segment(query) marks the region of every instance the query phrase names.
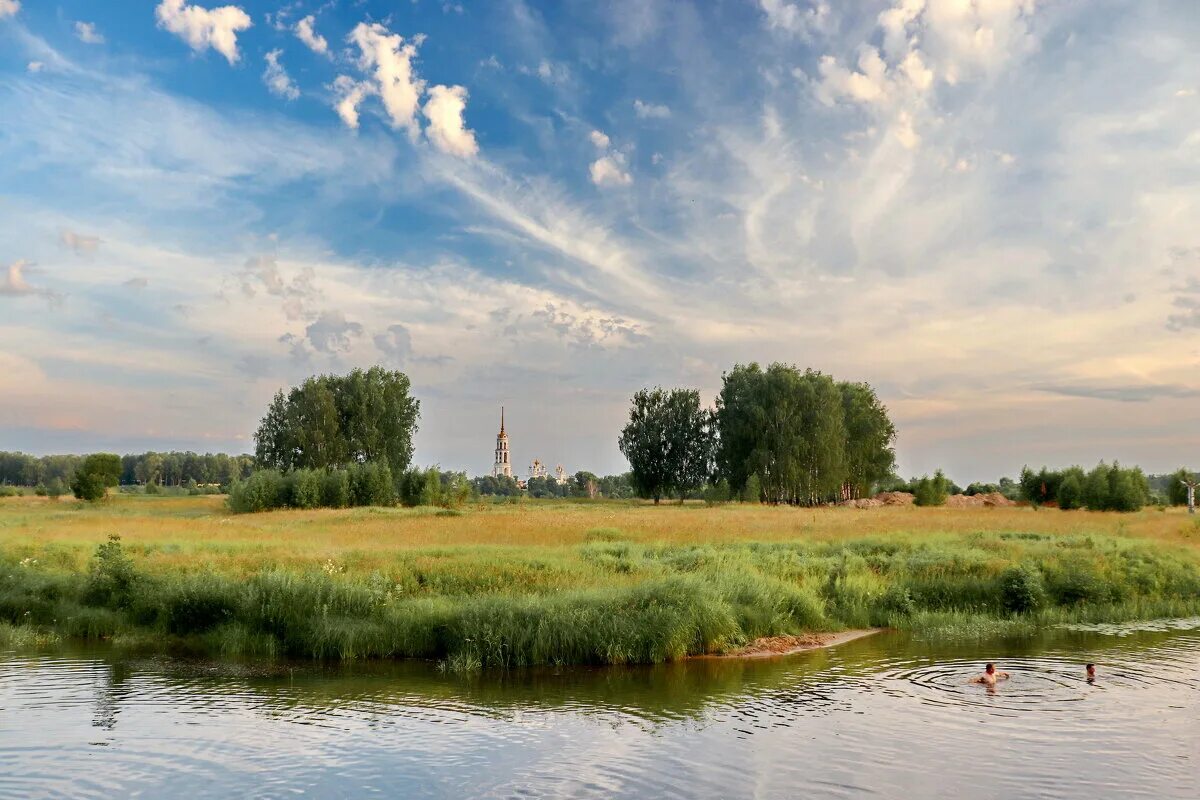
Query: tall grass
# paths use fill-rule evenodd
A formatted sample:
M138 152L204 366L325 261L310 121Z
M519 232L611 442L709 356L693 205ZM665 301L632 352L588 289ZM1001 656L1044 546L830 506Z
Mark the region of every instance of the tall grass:
M388 559L350 550L319 560L283 561L260 553L258 561L160 560L160 549L109 540L81 565L68 558L34 559L21 546L0 549L0 621L80 638L121 638L154 647L180 646L220 653L336 659L417 657L444 660L456 668L581 663L652 663L737 647L761 636L869 626L908 628L935 637L1027 632L1040 626L1070 621L1113 621L1200 612L1200 558L1192 548L1096 534L1058 536L1004 531L680 544L632 541L620 529L590 527L576 544L553 546L463 546L391 549Z

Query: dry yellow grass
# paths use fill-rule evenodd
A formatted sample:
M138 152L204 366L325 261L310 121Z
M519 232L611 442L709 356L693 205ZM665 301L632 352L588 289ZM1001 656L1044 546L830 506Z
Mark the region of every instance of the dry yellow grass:
M604 502L588 503L530 501L512 505L487 503L469 507L457 515L445 515L431 509L286 510L252 515L230 515L219 497L116 497L93 507L73 501L29 497L0 499L0 536L7 551L50 554L64 566L81 566L101 542L113 532L152 565L175 567L202 562L224 570L257 569L265 563L298 564L347 559L364 568L388 562L398 552L419 550L437 559L439 549L489 547L562 547L579 545L611 528L623 539L644 543L683 544L799 540L827 541L841 538L896 534L996 532L1031 532L1062 535L1104 533L1200 548L1200 524L1178 509L1148 509L1136 514L1097 513L1024 508L936 508L894 507L860 510L841 508L808 509L735 504L715 507Z

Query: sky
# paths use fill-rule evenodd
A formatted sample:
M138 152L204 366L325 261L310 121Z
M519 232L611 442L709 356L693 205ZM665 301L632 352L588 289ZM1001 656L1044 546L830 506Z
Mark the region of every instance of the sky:
M1116 458L1157 472L1200 462L1200 47L1200 15L1194 1L972 0L764 0L579 2L384 0L189 2L182 0L0 0L0 448L38 453L166 449L253 452L252 434L273 393L310 375L380 364L407 372L422 406L416 461L487 473L502 403L516 466L541 461L605 474L627 468L615 443L634 391L652 385L696 387L710 404L732 364L783 361L874 384L896 422L901 475L944 469L959 482L995 479L1027 464L1058 466Z

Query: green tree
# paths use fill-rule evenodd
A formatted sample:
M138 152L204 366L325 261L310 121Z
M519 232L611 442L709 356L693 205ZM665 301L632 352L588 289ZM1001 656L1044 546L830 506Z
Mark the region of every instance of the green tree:
M618 439L619 446L632 468L633 484L639 496L653 499L657 505L664 496L678 492L682 503L683 494L702 485L710 470L712 447L710 414L701 407L698 391L682 389L666 390L657 387L652 390L644 389L633 395L629 421Z
M914 503L919 506L939 506L944 505L948 496L950 483L940 468L931 479L928 475L915 482L914 489Z
M1187 504L1188 494L1187 482L1197 480L1197 475L1186 468L1181 468L1170 476L1167 491L1168 502L1175 506L1182 506Z
M114 454L98 453L87 456L76 470L71 485L74 495L81 500L95 502L106 497L108 487L118 485L122 467L120 456Z
M1082 475L1082 470L1071 470L1065 476L1059 485L1057 499L1058 507L1063 510L1069 510L1081 508L1084 504L1084 483L1085 479Z
M896 431L885 408L869 383L839 383L842 399L846 440L845 455L847 478L842 499L856 499L869 495L876 484L889 476L896 465L894 447Z
M1102 461L1090 471L1084 484L1083 503L1089 510L1096 511L1109 510L1109 496L1111 483L1110 468Z
M420 403L410 396L411 383L404 373L373 367L365 371L356 369L344 376L326 375L311 377L285 395L282 391L276 394L255 435L257 460L260 465L281 470L308 468L318 469L374 462L387 464L394 474L402 473L410 465Z

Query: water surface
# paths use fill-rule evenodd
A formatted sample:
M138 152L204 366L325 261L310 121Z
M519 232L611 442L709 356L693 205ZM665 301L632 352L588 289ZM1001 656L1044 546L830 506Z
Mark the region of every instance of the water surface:
M461 678L413 663L330 668L131 657L102 648L0 653L0 796L276 797L305 793L315 796L468 797L1068 797L1200 797L1200 619L1129 626L1077 626L1026 639L934 644L909 635L885 633L828 650L763 661L701 661L647 668L532 670ZM993 692L967 681L990 659L1014 676ZM1085 682L1083 665L1092 660L1100 667L1096 684Z

